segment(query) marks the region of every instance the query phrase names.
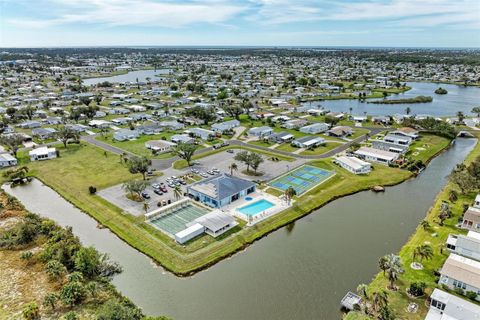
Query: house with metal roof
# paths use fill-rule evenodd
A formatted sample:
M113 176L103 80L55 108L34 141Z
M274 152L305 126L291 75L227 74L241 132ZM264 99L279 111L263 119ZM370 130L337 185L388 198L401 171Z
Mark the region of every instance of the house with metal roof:
M325 123L312 123L314 124L307 125L299 129L300 132L310 134L316 134L325 132L329 129L329 125Z
M18 162L17 159L10 154L8 153L1 153L0 156L0 168L3 168L17 165Z
M231 130L239 126L240 124L240 122L238 120L234 119L235 120L224 121L226 122L216 123L211 126L211 127L213 131L222 133L223 132L229 130Z
M338 156L340 157L335 158L335 163L352 173L357 174L367 174L372 171L371 170L371 164L355 157L342 156Z
M371 161L387 165L395 161L399 158L399 154L397 153L392 152L373 148L369 147L362 147L356 151L355 150L355 155L356 155L360 158L367 161Z
M203 140L207 140L211 137L215 135L215 132L210 130L205 129L198 127L196 128L194 128L190 129L190 132L196 137L198 137L202 139Z
M267 126L262 126L260 127L254 127L250 129L249 128L248 134L254 136L261 138L267 137L273 134L273 129Z
M113 139L117 141L121 141L132 140L138 138L140 134L137 130L124 129L120 129L120 130L115 131L113 135Z
M447 240L446 245L448 250L459 255L475 260L480 261L480 233L473 231L469 231L467 235L460 234L456 235L450 234Z
M197 182L187 187L187 193L190 197L211 207L218 208L225 206L251 193L255 192L257 186L253 182L223 173L223 174Z
M453 290L456 288L461 289L465 292L471 291L476 293L480 292L480 262L452 253L445 262L439 273L440 273L439 285L444 285ZM476 300L480 300L479 296L477 296Z
M430 297L430 303L429 310L424 320L457 320L476 319L480 319L480 306L454 295L438 289L435 289Z
M408 145L400 144L395 143L384 140L374 139L376 140L372 140L372 147L376 149L392 152L402 154L406 153L408 151L409 147Z
M325 139L320 137L314 136L304 136L292 141L292 145L296 147L303 148L312 148L320 145L324 143L325 143Z

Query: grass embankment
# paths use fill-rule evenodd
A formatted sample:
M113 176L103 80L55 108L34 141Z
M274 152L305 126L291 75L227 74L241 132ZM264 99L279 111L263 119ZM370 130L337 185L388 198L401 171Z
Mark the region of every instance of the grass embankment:
M421 134L420 138L412 143L406 155L410 157L415 160L420 160L425 163L427 162L448 146L451 142L451 140L446 138L431 134Z
M254 148L247 147L241 146L232 145L221 148L211 150L204 152L195 154L192 158L192 161L196 160L218 153L231 149L234 150L240 150L249 151L261 154L270 157L274 157L284 161L292 162L294 159L274 152L274 150L271 152L265 150L261 150ZM173 162L173 168L178 170L186 168L188 165L186 160L181 159Z
M405 270L404 274L400 275L399 279L396 283L399 289L397 291L387 290L389 299L389 305L394 311L398 319L408 319L417 320L424 319L428 310L425 304L425 300L432 292L434 288L439 287L437 284L438 279L433 273L440 269L449 255L448 251L444 246L449 234L465 234L465 231L457 228L456 225L463 212L463 204L471 204L476 196L476 193L461 195L458 187L449 182L438 195L433 205L427 213L425 220L429 222L430 228L424 229L420 224L409 240L402 248L399 253L402 262ZM428 244L434 249L434 257L430 260L423 260L422 262L424 269L420 271L413 270L409 267L413 260L413 252L417 246L424 244ZM438 216L442 202L449 199L449 194L451 190L457 191L459 195L458 199L454 202L449 202L452 212L452 217L446 220L443 226L440 226ZM427 286L425 297L413 299L406 295L406 290L412 282L425 282ZM369 285L368 292L371 293L387 288L388 281L381 271L379 272ZM480 155L480 144L477 144L463 163L467 164L471 162ZM406 308L410 302L416 302L419 306L419 310L416 314L408 313ZM350 313L345 319L351 320L356 319L354 313Z
M367 103L378 104L400 104L421 103L428 103L433 101L433 98L430 96L417 96L412 98L394 99L386 99L382 100L370 101Z
M244 228L220 240L205 236L191 242L185 247L178 245L171 239L139 218L130 215L99 197L89 195L87 186L92 185L102 188L133 178L120 163L116 155L109 154L105 158L103 150L89 145L80 146L69 146L68 150L61 150L62 157L54 160L30 164L31 172L73 204L89 214L132 246L148 255L168 269L179 275L186 275L215 263L237 251L242 249L257 239L291 222L336 198L370 188L375 185L390 185L400 183L412 175L407 171L379 166L368 176L356 176L334 166L330 160L315 161L314 165L330 170L337 169L337 175L302 197L292 208L249 228Z

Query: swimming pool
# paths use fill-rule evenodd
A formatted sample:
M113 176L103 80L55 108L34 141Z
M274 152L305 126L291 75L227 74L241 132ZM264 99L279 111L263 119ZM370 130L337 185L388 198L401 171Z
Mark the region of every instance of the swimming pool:
M264 199L262 199L255 202L242 207L237 209L239 212L249 216L254 216L270 208L276 206L272 203Z

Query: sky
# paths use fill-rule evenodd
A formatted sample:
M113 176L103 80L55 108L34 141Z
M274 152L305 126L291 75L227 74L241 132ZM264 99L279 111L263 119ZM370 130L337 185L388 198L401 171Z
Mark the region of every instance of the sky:
M172 0L0 0L0 47L54 47L77 46L207 46L358 46L399 47L480 47L480 0L345 0L341 1L317 0Z

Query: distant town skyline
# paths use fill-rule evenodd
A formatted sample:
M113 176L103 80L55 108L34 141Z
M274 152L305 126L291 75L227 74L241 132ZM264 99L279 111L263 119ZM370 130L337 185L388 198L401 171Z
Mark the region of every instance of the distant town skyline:
M0 0L0 47L116 46L349 46L394 47L480 47L480 0L449 1L445 0L371 0L325 1L303 0L296 1L278 0L241 0L235 1L213 0L162 1L150 0L43 0L37 1L17 0Z

